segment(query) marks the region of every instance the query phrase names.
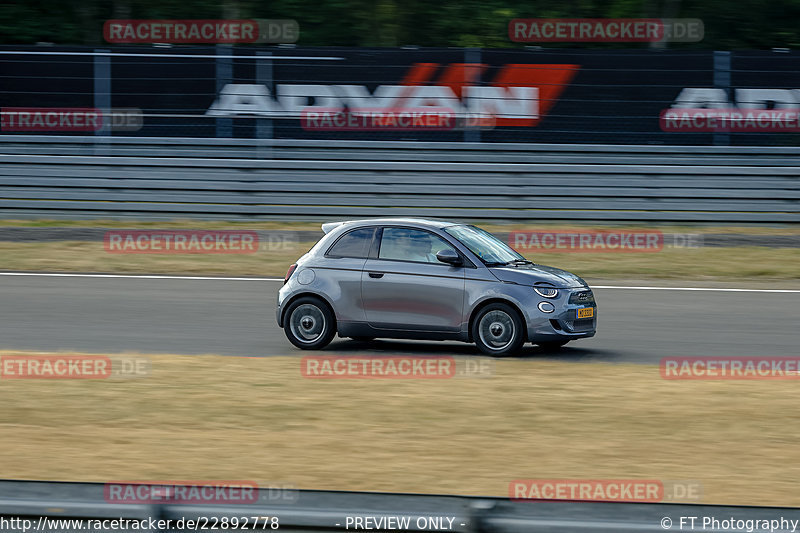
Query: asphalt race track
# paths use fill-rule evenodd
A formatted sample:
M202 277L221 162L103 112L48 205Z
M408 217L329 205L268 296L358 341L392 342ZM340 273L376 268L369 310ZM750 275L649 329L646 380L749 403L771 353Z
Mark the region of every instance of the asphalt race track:
M280 281L207 279L150 279L78 277L0 276L0 291L4 305L0 307L0 349L105 353L132 352L194 354L213 353L235 356L302 355L301 351L290 345L274 320L274 306ZM664 356L797 356L800 337L800 292L739 292L609 289L595 289L598 305L598 336L569 344L557 354L526 345L523 357L554 357L572 362L595 361L656 363ZM367 344L337 338L324 352L344 354L478 354L473 345L451 342L376 341Z

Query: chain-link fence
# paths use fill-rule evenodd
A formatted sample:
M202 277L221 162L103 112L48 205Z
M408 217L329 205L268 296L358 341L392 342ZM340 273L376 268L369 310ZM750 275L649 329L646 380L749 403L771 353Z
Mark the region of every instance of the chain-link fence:
M214 47L142 46L104 48L21 47L0 49L0 103L3 134L59 132L118 136L289 139L345 139L495 142L744 145L797 145L799 141L800 53L786 51L736 52L645 50L624 51L432 49L363 49L274 47L259 49L219 45Z

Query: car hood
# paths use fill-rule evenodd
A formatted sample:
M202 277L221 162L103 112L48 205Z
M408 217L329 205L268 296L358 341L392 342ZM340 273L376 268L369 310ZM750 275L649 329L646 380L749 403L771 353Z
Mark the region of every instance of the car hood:
M567 271L553 267L538 264L534 265L525 265L501 267L493 267L489 269L500 281L515 283L523 285L533 285L538 282L546 282L558 288L576 288L588 286L588 284L580 277Z

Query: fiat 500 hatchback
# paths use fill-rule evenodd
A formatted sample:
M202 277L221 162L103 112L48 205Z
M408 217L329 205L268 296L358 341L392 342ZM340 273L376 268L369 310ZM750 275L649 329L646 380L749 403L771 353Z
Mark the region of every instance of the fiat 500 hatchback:
M374 219L322 224L324 235L311 250L290 267L278 296L277 320L291 343L302 349L321 349L336 335L357 339L392 338L473 341L483 353L498 356L515 354L526 341L549 348L557 348L572 340L594 336L596 328L597 310L593 292L582 278L563 270L536 264L526 259L495 236L475 226L420 219Z

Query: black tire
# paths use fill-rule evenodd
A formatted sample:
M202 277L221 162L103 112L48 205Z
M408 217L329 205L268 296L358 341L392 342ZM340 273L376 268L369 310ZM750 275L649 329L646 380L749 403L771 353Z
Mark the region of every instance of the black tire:
M485 354L500 357L517 354L524 343L527 336L522 318L516 310L509 305L501 303L491 303L479 311L472 324L472 338L479 350Z
M298 348L306 350L322 349L331 342L336 332L335 318L328 305L318 298L314 297L302 297L292 303L286 310L284 324L284 331L289 341Z
M564 341L557 341L549 342L537 343L538 346L544 350L549 351L556 351L558 350L569 342L568 340Z
M349 339L359 342L368 342L372 341L376 338L375 337L365 336L354 336Z

